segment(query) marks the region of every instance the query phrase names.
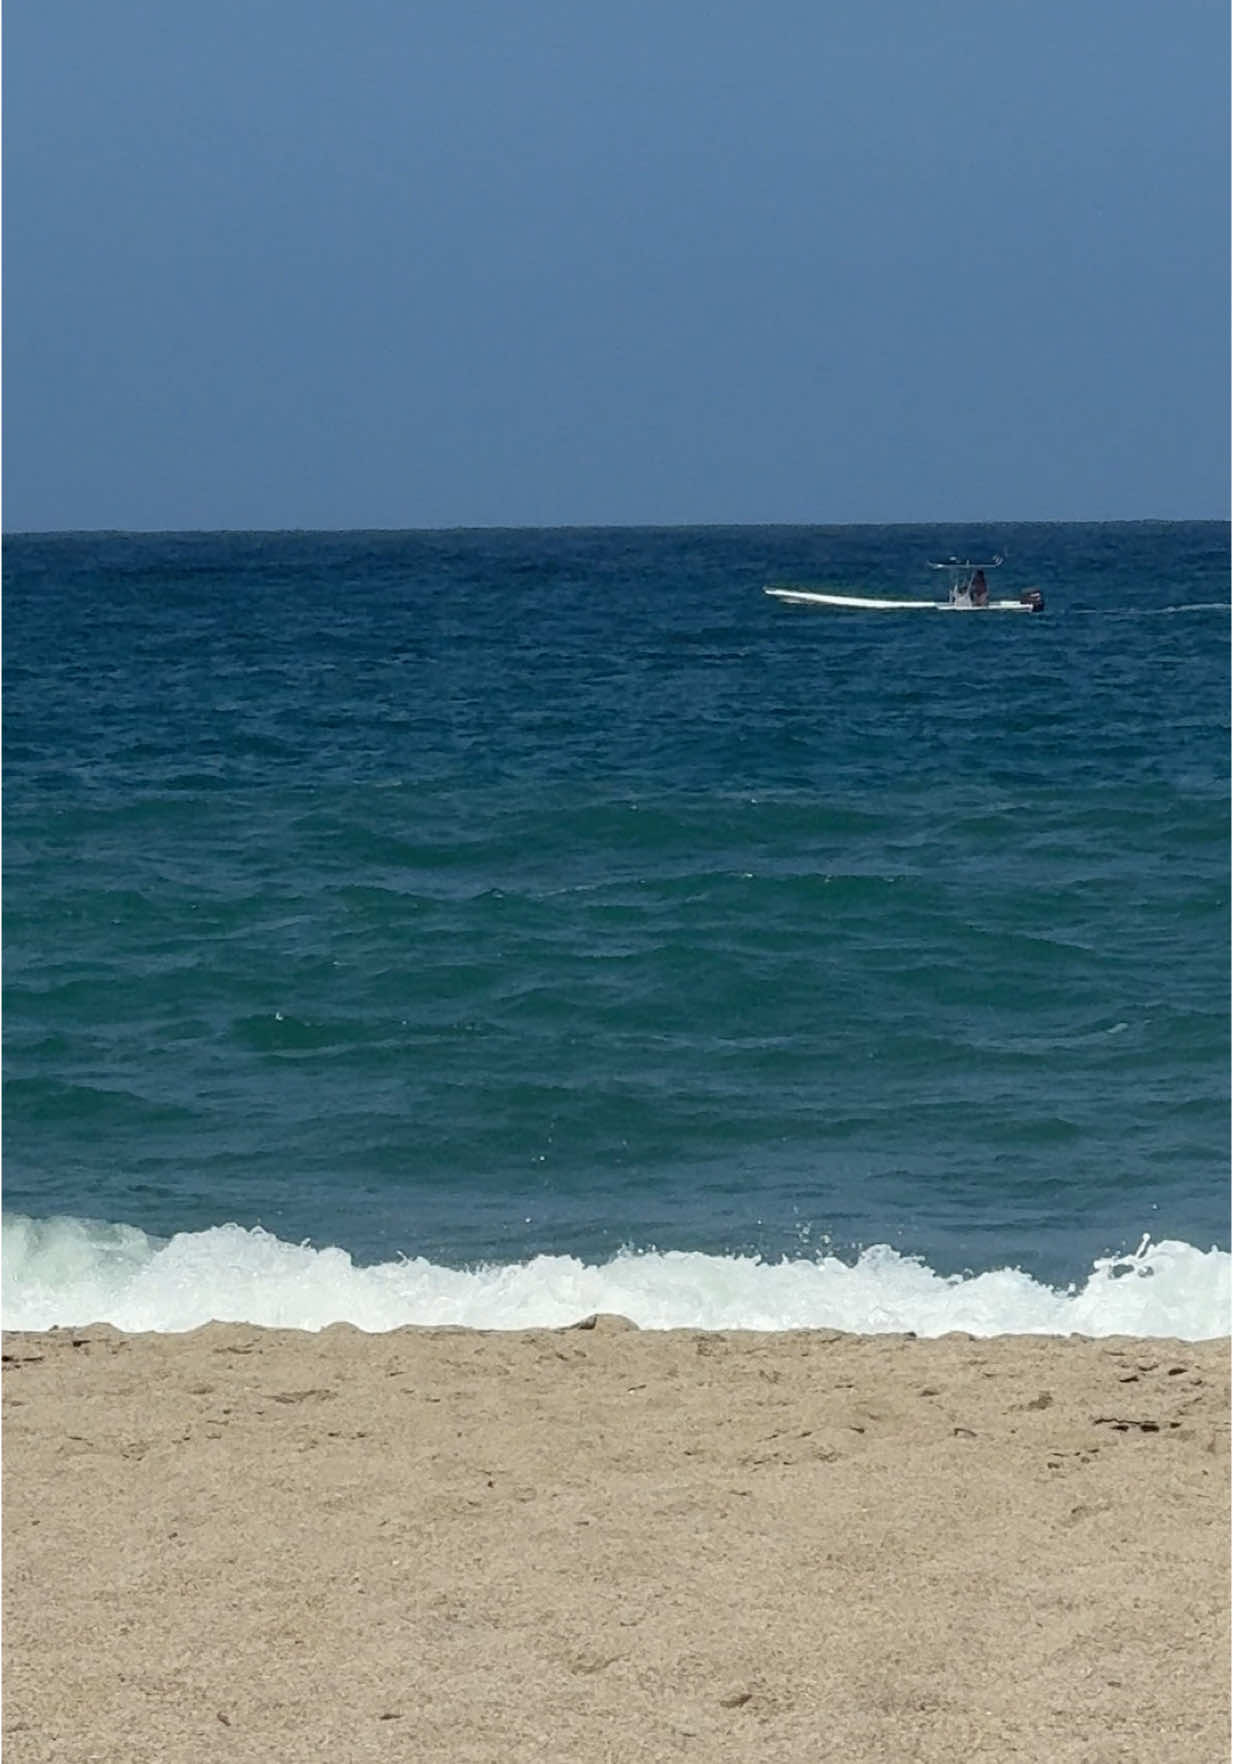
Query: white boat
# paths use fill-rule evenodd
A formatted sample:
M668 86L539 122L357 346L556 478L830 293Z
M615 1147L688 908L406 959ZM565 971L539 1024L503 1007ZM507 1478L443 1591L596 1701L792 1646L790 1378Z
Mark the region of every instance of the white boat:
M929 564L929 568L948 572L950 576L948 598L942 601L921 599L902 600L827 592L790 584L767 586L764 593L787 603L862 610L889 611L915 610L948 612L975 611L1026 613L1044 612L1044 597L1038 589L1025 590L1017 599L990 599L985 573L1000 566L1004 560L999 554L984 564L955 558Z

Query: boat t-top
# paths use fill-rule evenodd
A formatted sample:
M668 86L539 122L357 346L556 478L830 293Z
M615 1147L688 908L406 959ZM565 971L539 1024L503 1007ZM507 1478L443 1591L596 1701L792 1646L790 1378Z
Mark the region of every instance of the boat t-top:
M764 593L788 603L865 610L926 610L949 611L1044 612L1044 595L1037 589L1027 589L1014 599L991 599L986 573L1002 566L1004 559L1000 554L983 563L955 557L929 563L929 568L948 573L948 594L945 600L900 600L827 592L790 584L767 586Z

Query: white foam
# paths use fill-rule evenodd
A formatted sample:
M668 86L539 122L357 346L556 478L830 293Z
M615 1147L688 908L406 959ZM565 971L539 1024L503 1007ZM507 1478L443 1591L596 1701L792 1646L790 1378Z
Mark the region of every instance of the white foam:
M595 1311L621 1313L644 1328L777 1330L822 1327L862 1333L907 1332L930 1337L956 1330L982 1336L1016 1333L1161 1336L1200 1340L1230 1333L1230 1255L1177 1242L1143 1243L1134 1255L1099 1259L1082 1285L1060 1292L1012 1268L964 1276L944 1276L884 1245L865 1250L853 1264L828 1255L776 1262L689 1252L628 1251L599 1266L564 1256L540 1256L524 1263L453 1269L414 1257L361 1268L342 1249L291 1245L265 1231L232 1224L159 1241L134 1228L71 1219L35 1220L13 1215L3 1225L3 1327L31 1330L106 1321L127 1332L179 1332L216 1320L316 1331L338 1321L375 1333L406 1325L457 1325L495 1329L563 1326Z

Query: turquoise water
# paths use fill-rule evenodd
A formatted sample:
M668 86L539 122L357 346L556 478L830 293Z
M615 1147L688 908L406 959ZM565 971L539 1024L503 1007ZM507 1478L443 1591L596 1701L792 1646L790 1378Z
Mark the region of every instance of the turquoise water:
M804 1321L859 1272L865 1304L845 1326L924 1325L977 1275L1018 1270L1018 1293L1083 1292L1101 1259L1166 1244L1101 1275L1110 1294L1171 1265L1189 1303L1228 1267L1229 1137L1229 535L1225 524L12 537L5 544L5 1320L75 1321L82 1305L172 1328L188 1288L207 1314L253 1315L276 1285L300 1320L355 1313L354 1282L401 1295L391 1320L415 1320L466 1280L480 1321L512 1284L595 1308L632 1269L670 1318L702 1316L721 1290L727 1322L784 1320L773 1263L814 1282ZM894 595L935 594L928 557L1005 550L997 591L1045 590L1044 617L857 614L785 607L760 592L776 579ZM1019 1316L993 1297L990 1327Z

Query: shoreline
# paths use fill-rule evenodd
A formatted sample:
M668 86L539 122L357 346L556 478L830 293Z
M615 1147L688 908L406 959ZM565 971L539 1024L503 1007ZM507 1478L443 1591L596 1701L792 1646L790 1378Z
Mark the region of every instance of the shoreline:
M167 1762L200 1758L692 1759L1215 1759L1228 1757L1229 1342L1154 1338L649 1331L605 1315L568 1328L515 1331L406 1327L375 1336L338 1324L314 1334L217 1323L181 1335L125 1335L106 1326L4 1334L5 1750L15 1764L68 1757Z

